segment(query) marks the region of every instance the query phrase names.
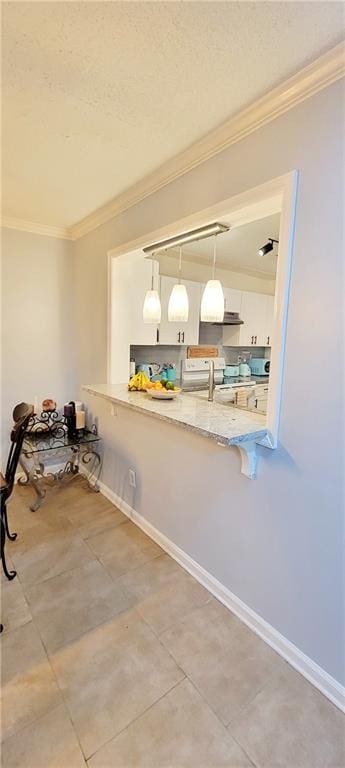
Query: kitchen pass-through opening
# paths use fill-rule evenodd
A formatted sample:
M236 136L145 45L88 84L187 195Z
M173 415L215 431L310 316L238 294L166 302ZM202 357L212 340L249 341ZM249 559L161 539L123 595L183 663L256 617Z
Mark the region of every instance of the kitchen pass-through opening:
M109 289L108 382L112 384L127 383L131 372L142 367L152 378L168 375L177 380L185 390L194 387L204 398L203 383L208 376L208 351L215 363L215 401L261 414L268 435L259 442L274 449L278 442L279 426L294 225L297 178L297 172L292 172L179 222L156 230L143 238L109 252ZM214 277L221 284L224 300L224 316L203 319L202 310L206 287ZM183 285L188 303L188 314L171 320L171 298L175 285ZM147 321L143 313L145 298L150 289L157 293L161 312ZM179 236L202 229L215 222L220 225L220 233L180 243ZM149 246L177 237L170 247L153 249Z

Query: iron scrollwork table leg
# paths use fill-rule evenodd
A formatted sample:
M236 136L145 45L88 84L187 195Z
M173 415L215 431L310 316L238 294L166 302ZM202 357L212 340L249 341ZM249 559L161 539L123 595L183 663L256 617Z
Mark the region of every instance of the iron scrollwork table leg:
M5 574L8 580L14 579L16 575L16 571L12 570L13 571L8 571L5 557L5 549L6 533L4 519L1 513L0 526L1 550L1 556L2 566Z
M8 538L12 541L16 540L17 536L16 532L11 533L9 529L6 503L4 503L3 506L2 512L2 516L4 521L5 531Z
M88 474L85 474L86 480L89 488L95 492L99 492L100 488L99 487L98 482L100 475L102 464L101 457L99 453L93 450L87 449L82 454L81 458L84 465L90 465L88 469L89 469Z
M79 473L79 469L80 449L79 445L74 445L76 446L71 446L71 450L72 454L70 459L66 462L64 467L57 473L56 478L61 481L65 480L67 478L71 479L71 477L75 476Z
M19 462L25 474L26 478L19 478L18 482L22 485L30 484L34 489L36 493L36 499L30 506L31 511L35 512L39 509L46 494L45 489L41 488L39 478L43 479L44 469L44 465L41 463L34 463L29 469L25 464L22 457L21 457Z

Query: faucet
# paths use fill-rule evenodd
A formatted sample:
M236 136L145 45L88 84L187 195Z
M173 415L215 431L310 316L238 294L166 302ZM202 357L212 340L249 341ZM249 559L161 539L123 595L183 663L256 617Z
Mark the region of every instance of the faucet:
M213 402L214 396L215 383L214 374L214 362L213 360L209 360L209 379L208 396L208 400L209 402Z

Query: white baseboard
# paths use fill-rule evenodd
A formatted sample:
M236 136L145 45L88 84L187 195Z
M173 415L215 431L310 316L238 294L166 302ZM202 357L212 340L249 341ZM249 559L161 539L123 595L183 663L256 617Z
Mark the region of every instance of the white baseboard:
M345 688L297 647L282 635L194 560L137 512L126 502L100 480L99 485L102 494L113 503L128 517L211 593L290 664L318 689L334 704L345 713Z

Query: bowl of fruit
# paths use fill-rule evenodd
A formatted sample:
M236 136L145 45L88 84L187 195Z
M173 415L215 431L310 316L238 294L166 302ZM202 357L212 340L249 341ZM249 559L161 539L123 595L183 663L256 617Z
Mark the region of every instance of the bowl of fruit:
M174 382L163 379L159 381L150 381L146 387L146 391L149 395L151 397L155 399L166 400L171 400L176 398L181 392L181 388L176 386Z

